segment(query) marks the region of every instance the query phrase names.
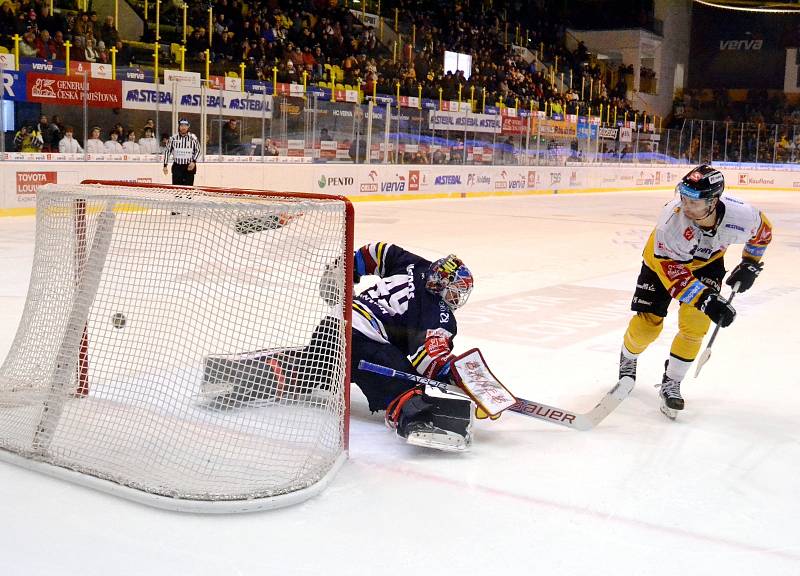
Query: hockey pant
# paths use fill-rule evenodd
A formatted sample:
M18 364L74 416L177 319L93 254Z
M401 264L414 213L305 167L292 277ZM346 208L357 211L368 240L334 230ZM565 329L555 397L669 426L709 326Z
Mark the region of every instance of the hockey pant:
M373 341L356 330L352 330L351 380L356 383L367 398L370 411L374 412L386 409L390 402L405 392L415 387L413 382L358 369L359 360L364 360L400 371L416 374L416 370L402 351L392 345Z
M178 185L193 186L197 169L195 164L195 169L190 171L187 164L181 164L173 163L171 168L172 178L172 185Z
M663 328L663 322L672 299L655 273L643 264L638 280L631 308L636 314L630 321L624 337L624 345L632 354L639 354L658 338ZM709 329L711 321L707 316L692 305L681 303L678 314L679 329L671 344L670 355L688 363L695 359L701 347L703 338ZM695 271L695 276L706 285L719 290L725 273L723 260L720 258Z

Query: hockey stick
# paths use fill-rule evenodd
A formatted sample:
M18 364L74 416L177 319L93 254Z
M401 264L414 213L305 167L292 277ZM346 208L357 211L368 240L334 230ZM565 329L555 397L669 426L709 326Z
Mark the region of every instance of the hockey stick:
M705 349L697 361L696 370L694 376L698 376L703 366L710 358L712 350L712 346L720 329L720 325L717 324ZM737 282L735 286L733 287L728 299L725 304L729 304L733 301L734 297L738 290L740 283Z
M593 409L585 413L575 413L541 403L517 397L517 403L510 407L510 411L563 426L583 431L592 429L614 410L630 394L636 382L630 377L624 377L609 391ZM361 360L358 365L359 369L387 376L433 386L448 393L448 385L442 382Z

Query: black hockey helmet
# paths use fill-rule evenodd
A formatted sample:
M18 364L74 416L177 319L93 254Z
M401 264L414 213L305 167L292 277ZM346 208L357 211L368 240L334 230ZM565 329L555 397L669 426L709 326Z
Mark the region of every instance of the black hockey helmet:
M685 175L676 187L676 191L683 196L693 199L705 199L709 200L720 197L724 189L724 177L722 173L707 164L703 164L693 169Z

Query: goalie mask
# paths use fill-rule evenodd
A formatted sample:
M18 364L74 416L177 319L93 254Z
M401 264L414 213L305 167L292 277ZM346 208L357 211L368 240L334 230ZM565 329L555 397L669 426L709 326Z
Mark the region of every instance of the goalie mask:
M449 307L454 310L464 305L468 299L473 287L473 277L470 271L457 256L451 254L432 263L426 276L426 287L429 291L442 297Z

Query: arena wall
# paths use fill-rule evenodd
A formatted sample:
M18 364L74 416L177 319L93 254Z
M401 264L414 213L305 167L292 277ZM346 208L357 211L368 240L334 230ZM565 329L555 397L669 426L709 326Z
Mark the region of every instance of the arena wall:
M202 185L298 192L320 192L345 195L356 201L375 201L432 198L610 192L641 190L671 189L687 170L686 165L650 165L512 166L393 165L316 164L302 162L203 162L199 166L196 184ZM10 161L0 163L0 216L34 214L36 186L46 183L77 183L85 179L125 180L152 183L169 183L171 178L163 175L160 163L151 162ZM722 167L729 190L746 189L800 191L800 171Z

